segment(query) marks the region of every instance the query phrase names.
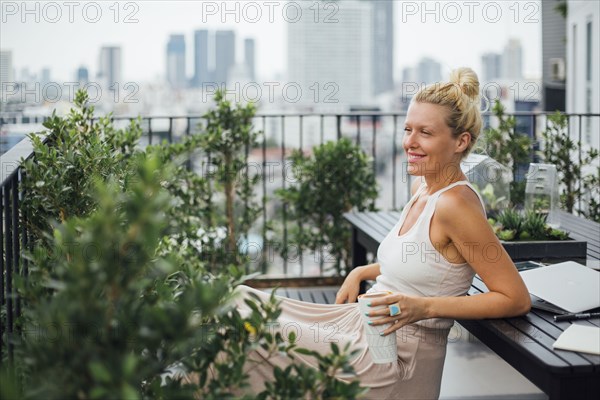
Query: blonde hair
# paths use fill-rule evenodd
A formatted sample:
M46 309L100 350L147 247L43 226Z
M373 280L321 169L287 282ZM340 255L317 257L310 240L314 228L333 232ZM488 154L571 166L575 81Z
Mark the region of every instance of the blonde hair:
M445 107L449 112L446 122L452 131L452 135L456 138L463 132L469 132L471 139L469 146L462 155L462 159L469 154L478 138L482 127L482 119L480 110L479 81L475 72L470 68L462 67L452 71L448 82L436 83L427 86L418 92L411 101L422 103L426 103L438 105Z

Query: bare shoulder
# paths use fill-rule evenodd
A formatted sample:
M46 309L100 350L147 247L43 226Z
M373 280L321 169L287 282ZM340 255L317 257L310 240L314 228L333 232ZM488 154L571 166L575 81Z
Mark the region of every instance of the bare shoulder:
M465 185L459 185L441 194L436 205L436 212L439 216L441 220L448 222L455 222L460 221L465 222L465 217L467 220L478 219L485 219L485 212L477 195L471 188Z

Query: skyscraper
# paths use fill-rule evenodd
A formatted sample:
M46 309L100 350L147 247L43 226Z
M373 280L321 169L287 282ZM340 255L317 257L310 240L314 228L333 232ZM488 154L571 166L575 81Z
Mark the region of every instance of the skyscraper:
M221 85L227 84L229 72L234 65L236 60L235 43L235 33L231 30L224 31L217 31L215 37L215 67L214 76L216 84Z
M167 46L167 79L173 89L180 89L186 87L187 83L186 72L185 43L185 39L184 35L178 34L174 34L170 36Z
M394 83L393 73L394 69L394 1L369 0L373 8L373 20L372 24L373 30L373 52L372 63L373 91L375 95L389 91L393 89Z
M416 70L417 80L419 84L429 84L442 81L441 67L440 63L428 57L423 57L419 62Z
M41 70L41 77L40 82L42 86L48 84L51 80L51 72L50 68L46 67Z
M416 70L416 68L412 67L404 67L402 70L402 82L405 83L416 83L417 79Z
M8 83L14 81L13 70L12 51L8 50L2 50L0 53L0 84ZM1 87L4 88L4 86Z
M548 111L565 111L566 107L566 35L566 18L557 11L555 2L541 2L542 14L541 13L542 50L542 84L543 90L542 94L543 110Z
M489 82L493 81L502 77L502 58L501 54L489 52L482 55L481 59L482 65L482 82Z
M194 33L194 66L193 87L202 87L202 83L212 81L209 72L209 34L207 30L196 30Z
M101 48L100 57L100 63L98 77L107 88L111 90L118 90L118 86L123 85L122 76L122 61L121 48L116 46L105 46Z
M244 41L244 64L246 65L250 80L253 81L256 79L255 76L255 43L254 39L250 38L246 38Z
M289 80L289 85L300 85L302 92L298 95L287 95L293 103L304 103L304 105L337 106L365 105L372 101L372 60L373 52L372 5L364 1L349 0L340 3L336 18L344 23L324 23L322 20L315 22L310 2L297 3L303 8L302 18L298 22L288 24L288 53L287 60Z
M512 38L508 42L504 48L503 52L502 57L503 68L502 77L506 79L514 79L518 80L523 78L522 67L522 49L521 45L520 40Z
M77 70L77 74L76 78L78 83L79 83L80 87L86 85L89 81L89 76L88 69L84 66L80 66Z

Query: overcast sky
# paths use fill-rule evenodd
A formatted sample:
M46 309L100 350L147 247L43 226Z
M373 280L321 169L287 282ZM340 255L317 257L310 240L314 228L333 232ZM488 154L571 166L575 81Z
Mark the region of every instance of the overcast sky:
M194 29L233 29L237 32L239 62L243 55L242 38L253 37L256 41L256 68L259 79L272 79L278 74L286 74L286 26L294 19L295 7L286 5L286 1L220 1L87 1L26 2L26 10L20 1L1 1L0 48L13 51L13 63L18 75L23 66L37 74L44 67L51 68L53 81L73 81L77 66L86 65L94 78L98 68L99 48L104 45L121 45L123 50L124 78L129 81L148 81L164 76L166 45L170 33L181 33L186 35L188 75L192 74L192 53L193 33ZM395 77L400 79L402 67L415 65L424 55L436 59L442 63L444 75L454 67L465 65L480 70L480 54L489 51L500 52L510 37L521 39L523 49L525 76L531 78L541 77L541 9L539 0L453 1L395 1ZM326 17L335 10L318 3L311 12L320 9L319 20ZM314 4L316 0L304 0ZM233 12L225 14L225 8Z

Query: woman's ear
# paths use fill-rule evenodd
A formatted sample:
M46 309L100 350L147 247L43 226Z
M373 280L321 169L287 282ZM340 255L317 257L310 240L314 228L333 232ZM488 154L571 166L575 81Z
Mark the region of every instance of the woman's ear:
M471 141L471 134L468 132L462 132L457 139L456 153L462 153L467 150Z

